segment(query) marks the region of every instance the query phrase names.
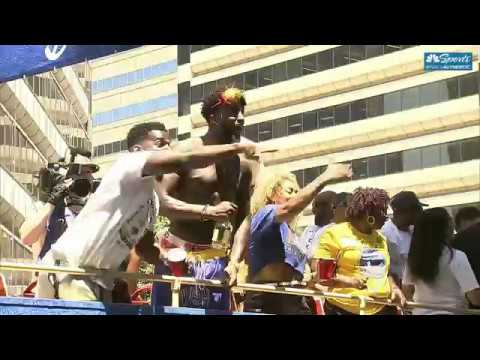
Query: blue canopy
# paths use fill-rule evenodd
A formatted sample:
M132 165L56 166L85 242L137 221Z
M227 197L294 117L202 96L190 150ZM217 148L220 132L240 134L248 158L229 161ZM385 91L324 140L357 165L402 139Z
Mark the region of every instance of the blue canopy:
M93 59L109 55L116 52L126 51L142 45L0 45L0 82L4 82L17 79L25 75L31 75L49 71L55 67L59 68L82 62L87 59Z

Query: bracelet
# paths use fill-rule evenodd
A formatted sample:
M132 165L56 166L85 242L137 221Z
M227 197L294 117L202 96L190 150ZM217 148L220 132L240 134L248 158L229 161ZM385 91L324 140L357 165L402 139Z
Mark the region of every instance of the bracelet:
M207 209L209 205L207 203L203 208L201 214L201 221L204 222L208 221L209 220L205 218Z

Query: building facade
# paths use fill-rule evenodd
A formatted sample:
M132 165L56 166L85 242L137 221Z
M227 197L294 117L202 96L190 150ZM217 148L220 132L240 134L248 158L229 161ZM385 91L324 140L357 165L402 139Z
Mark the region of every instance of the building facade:
M311 45L307 46L287 45L190 45L178 47L178 140L203 134L206 130L206 123L200 113L200 100L219 86L235 86L246 90L247 105L244 136L267 147L279 151L266 155L265 162L268 167L285 167L294 172L302 187L318 176L329 162L352 162L355 174L353 181L333 185L328 188L337 192L350 192L359 186L384 187L391 196L402 190L415 191L423 201L431 206L445 206L453 212L460 206L480 203L480 118L478 46L461 45ZM472 52L474 64L472 71L424 71L424 52ZM303 226L314 221L308 208L304 213Z
M177 107L177 45L154 45L145 46L132 50L109 56L92 62L92 110L93 132L93 149L94 161L101 167L97 177L102 177L117 158L121 152L127 151L126 135L131 127L135 124L152 121L159 121L164 123L169 132L172 139L176 139L178 126Z
M69 146L91 150L90 83L90 72L88 63L84 63L0 84L0 260L5 261L28 261L32 259L31 249L22 245L19 239L19 228L27 218L35 214L39 202L38 173L39 169L66 156ZM5 273L11 290L15 291L16 287L21 288L31 280L31 273Z

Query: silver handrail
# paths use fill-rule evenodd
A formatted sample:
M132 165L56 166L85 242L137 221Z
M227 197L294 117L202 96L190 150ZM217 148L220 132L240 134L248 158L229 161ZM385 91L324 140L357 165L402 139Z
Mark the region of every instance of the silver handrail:
M194 285L201 285L213 287L226 287L225 283L219 280L200 280L190 277L178 277L167 275L157 275L93 269L86 269L71 267L48 266L44 265L6 262L0 262L0 269L12 271L23 271L38 272L57 273L86 276L93 276L113 279L118 278L142 280L149 280L155 282L170 283L172 288L172 306L179 307L179 292L181 284ZM373 298L364 296L356 296L345 294L340 294L305 288L298 288L290 286L283 286L243 283L230 288L232 292L237 293L247 291L252 291L292 295L344 299L359 301L360 313L364 313L365 308L367 304L379 304L389 306L398 306L389 300ZM480 310L464 309L453 307L425 303L407 302L405 309L423 308L446 311L458 314L480 315Z

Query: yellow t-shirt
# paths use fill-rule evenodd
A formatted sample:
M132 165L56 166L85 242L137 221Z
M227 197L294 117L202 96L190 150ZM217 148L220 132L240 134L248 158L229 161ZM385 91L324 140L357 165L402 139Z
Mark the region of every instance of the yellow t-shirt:
M373 231L370 235L359 232L347 222L329 227L322 235L314 252L313 259L328 258L337 258L337 274L353 277L367 277L367 288L362 290L351 288L329 288L329 292L344 294L369 296L379 298L388 298L390 295L390 286L388 278L388 272L390 261L388 252L386 239L378 231ZM328 301L332 304L352 313L359 314L360 310L358 300L340 299L329 298ZM383 309L384 305L372 304L368 303L365 309L365 314L374 314Z

